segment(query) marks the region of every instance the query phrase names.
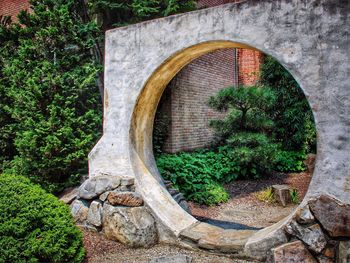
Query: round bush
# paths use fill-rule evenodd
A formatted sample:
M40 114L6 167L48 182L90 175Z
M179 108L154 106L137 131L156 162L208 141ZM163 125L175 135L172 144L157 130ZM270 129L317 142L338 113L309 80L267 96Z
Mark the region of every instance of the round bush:
M82 240L82 234L74 224L68 207L54 196L47 193L38 186L30 182L30 180L21 176L5 175L0 175L0 263L7 262L82 262L84 258L84 250Z

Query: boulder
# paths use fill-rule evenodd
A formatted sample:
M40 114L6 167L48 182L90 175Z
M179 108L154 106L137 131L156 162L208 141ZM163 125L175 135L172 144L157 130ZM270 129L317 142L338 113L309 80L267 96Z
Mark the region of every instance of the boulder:
M331 196L327 195L321 195L319 198L309 201L309 205L311 210L316 218L321 224L323 228L327 230L327 231L331 237L350 237L350 204L345 204Z
M87 218L89 209L89 205L87 202L80 200L76 200L72 202L71 207L71 212L75 223L83 223Z
M121 186L130 186L134 185L134 178L132 177L122 177L121 180Z
M87 217L87 222L92 225L98 227L100 227L102 224L102 203L98 201L95 201L91 202Z
M293 221L291 223L287 225L285 229L287 233L294 236L303 241L307 245L309 249L316 253L319 253L326 247L327 243L326 238L321 228L318 224L314 224L308 227L304 227L300 225L297 222Z
M109 193L107 199L110 204L115 205L119 205L131 207L135 207L142 206L143 204L143 200L140 195L139 195L134 192L123 192L113 191Z
M301 208L298 208L297 212L296 210L295 218L298 223L303 225L308 224L312 224L315 220L314 216L313 215L310 210L308 205L305 206Z
M337 250L337 256L336 263L349 263L350 261L350 241L340 241Z
M99 200L103 201L102 202L106 201L108 196L110 192L111 191L107 191L103 193L99 196Z
M284 230L282 226L282 220L280 222L257 232L255 235L248 239L247 243L245 245L244 251L248 257L254 258L261 261L265 261L266 258L270 256L271 249L285 243L289 241Z
M279 203L283 206L285 206L291 203L290 189L288 185L273 185L272 187L275 199Z
M63 202L67 204L71 204L77 197L78 193L78 187L72 187L64 190L63 192L59 197L59 199Z
M116 207L105 203L103 207L103 226L104 232L107 238L118 241L126 245L133 247L148 247L155 244L158 240L156 225L155 221L151 214L147 211L145 207Z
M79 188L79 192L78 196L83 199L88 199L86 200L93 199L106 191L110 191L116 189L120 184L121 180L119 176L113 176L103 175L101 176L97 176L87 179Z
M311 154L308 154L304 162L304 163L307 167L308 172L311 174L314 172L315 164L317 155L315 154L309 153Z
M273 262L276 263L295 263L299 262L308 263L317 263L317 261L311 254L304 245L301 241L295 241L290 243L284 244L276 248L272 249Z
M164 256L157 258L151 260L150 263L190 263L192 262L192 258L186 255L181 254L177 254L177 255L168 256Z

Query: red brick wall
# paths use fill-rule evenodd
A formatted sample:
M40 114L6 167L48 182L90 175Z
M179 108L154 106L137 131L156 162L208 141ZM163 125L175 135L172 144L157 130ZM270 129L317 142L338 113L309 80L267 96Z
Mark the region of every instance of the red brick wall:
M0 0L0 16L11 16L13 21L16 21L16 17L18 13L22 10L28 9L30 5L28 0Z
M255 85L258 80L259 75L260 67L262 60L263 55L261 52L253 50L247 49L237 49L237 61L239 72L239 84L247 86L250 86Z
M219 118L223 115L218 113L207 106L207 102L210 96L214 95L222 88L234 85L234 49L223 49L205 55L195 60L180 71L178 75L173 80L167 89L166 93L163 95L167 97L163 102L161 109L171 116L171 124L169 128L169 136L165 144L164 151L169 152L174 152L191 150L204 147L210 143L213 136L213 132L208 125L209 121L213 119Z

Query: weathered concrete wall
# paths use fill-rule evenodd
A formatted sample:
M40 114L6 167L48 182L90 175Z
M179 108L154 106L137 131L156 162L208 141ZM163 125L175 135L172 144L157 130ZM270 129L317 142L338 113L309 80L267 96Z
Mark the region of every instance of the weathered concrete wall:
M152 128L155 111L159 100L167 84L183 66L201 55L220 48L245 47L253 47L277 58L291 73L303 89L314 113L318 136L318 151L315 172L305 200L323 193L330 194L345 203L350 203L350 62L350 5L348 1L338 0L271 0L263 1L252 0L237 4L231 4L156 20L108 31L106 37L104 135L89 155L90 177L101 174L134 176L136 185L139 191L159 222L172 233L177 235L197 221L181 209L165 190L156 167L152 151ZM277 230L272 227L269 231Z

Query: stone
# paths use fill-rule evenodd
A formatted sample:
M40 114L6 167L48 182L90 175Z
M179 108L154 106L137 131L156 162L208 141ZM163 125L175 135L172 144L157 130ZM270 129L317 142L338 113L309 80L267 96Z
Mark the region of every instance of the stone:
M145 207L116 207L105 203L103 207L103 230L107 238L114 240L126 245L133 247L148 247L158 242L158 238L155 220Z
M102 224L102 203L98 201L92 201L90 205L87 217L87 222L92 225L98 227L100 227Z
M315 219L313 215L310 210L308 205L307 205L300 208L298 208L295 214L295 219L298 223L303 225L306 224L310 224L314 223Z
M70 204L77 198L78 192L79 187L72 187L64 190L63 192L59 197L60 200L66 204Z
M334 263L334 259L327 257L323 255L319 255L318 257L317 255L317 259L319 263Z
M316 253L319 253L326 247L327 243L326 238L321 228L318 224L314 224L310 226L306 227L299 225L297 222L293 221L285 227L286 231L286 232L294 236L303 241L307 245L309 249Z
M331 237L350 237L350 204L345 204L338 200L328 195L320 195L319 198L309 201L310 208L317 220L321 223L322 227L326 230Z
M188 213L191 214L191 210L189 205L184 196L182 193L178 193L174 195L173 198L181 207L183 209Z
M243 250L244 246L248 239L248 238L252 236L256 231L250 230L224 230L224 231L208 235L203 237L199 239L198 244L199 247L209 250L213 250L222 252L227 253L237 253Z
M183 238L191 240L195 242L197 242L202 238L208 236L218 236L222 234L223 233L223 229L206 223L199 222L193 226L191 226L180 233L180 237Z
M121 181L119 176L115 176L103 175L102 176L98 176L92 177L86 180L79 188L79 192L78 196L83 199L93 199L98 196L104 192L112 190L116 188L120 185L120 181Z
M331 258L335 258L335 247L333 246L327 246L322 253L325 257Z
M311 174L313 174L315 166L316 158L317 157L316 154L309 153L311 154L308 154L304 162L304 163L307 167L307 171Z
M275 199L279 203L283 206L285 206L291 203L290 189L288 185L273 185L272 187Z
M99 198L102 202L106 201L108 196L111 191L107 191L103 193L99 196Z
M349 263L350 261L350 241L340 241L337 250L337 254L336 263Z
M181 254L177 254L177 255L168 256L164 256L157 258L151 260L150 263L192 263L192 258L189 256Z
M134 183L135 179L132 177L122 177L121 180L121 186L130 186L134 185Z
M142 206L143 204L143 200L140 195L137 194L133 192L121 192L113 191L109 193L107 199L110 204L115 205L121 205L131 207L135 207Z
M89 207L88 203L86 201L78 200L74 200L71 205L71 213L73 217L75 223L82 223L86 221L88 215Z
M168 191L170 194L171 195L173 196L174 195L179 193L179 190L174 188L169 188Z
M276 248L272 249L273 261L275 263L297 263L301 262L306 263L317 263L317 261L311 254L304 245L301 241L295 241L290 243L284 244Z
M282 227L282 221L276 224L259 231L249 239L245 245L244 251L246 255L250 257L261 261L266 260L270 253L272 248L288 242L288 239L285 232Z

